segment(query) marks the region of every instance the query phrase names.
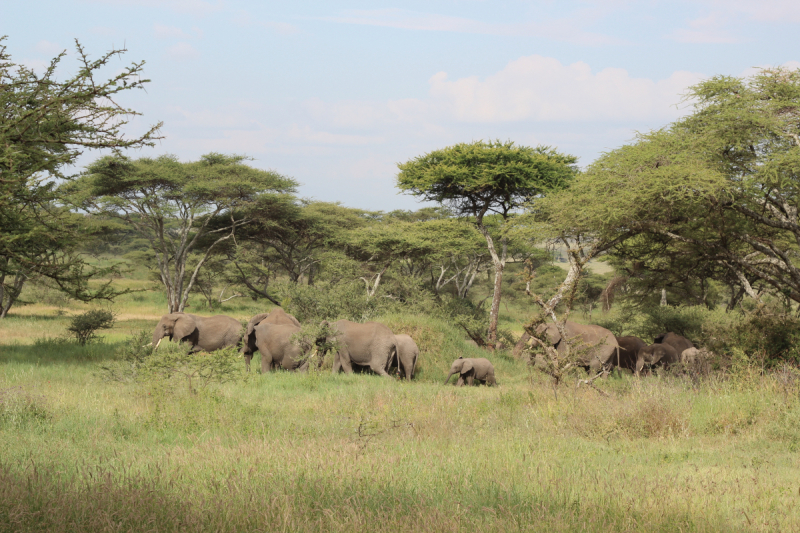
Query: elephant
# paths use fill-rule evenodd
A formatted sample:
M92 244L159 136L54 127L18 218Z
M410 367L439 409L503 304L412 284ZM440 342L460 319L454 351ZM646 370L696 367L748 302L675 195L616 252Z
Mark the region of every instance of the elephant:
M579 356L578 364L589 370L594 374L613 366L618 355L619 346L612 332L597 325L585 325L567 321L564 326L567 337L583 344L589 348ZM541 324L535 329L536 340L540 342L545 341L551 346L557 349L560 354L566 352L566 344L563 340L555 324Z
M419 354L419 349L416 343L409 335L403 334L395 335L395 340L397 357L390 363L390 369L397 360L398 364L398 373L402 376L404 375L406 379L411 380L414 374Z
M291 336L302 329L294 325L274 324L263 321L254 327L256 349L261 353L261 372L264 373L279 368L287 370L293 370L308 371L310 360L302 361L302 347L291 343Z
M448 375L444 383L446 385L453 374L459 374L459 378L455 384L457 386L463 386L465 382L472 387L474 380L477 380L488 385L497 385L494 373L494 368L491 362L484 358L468 358L458 357L452 364Z
M642 348L638 351L635 372L638 377L645 363L652 367L657 366L667 367L679 361L679 354L670 344L656 343Z
M654 343L659 344L666 344L673 347L678 355L682 354L684 350L695 347L689 339L671 332L667 332L660 335L654 339Z
M154 329L152 344L156 350L163 339L168 336L170 340L185 341L191 344L191 352L204 351L212 351L236 345L242 340L242 325L237 319L223 315L218 315L211 317L203 317L187 313L177 312L164 315Z
M618 367L627 369L633 371L635 371L638 353L640 349L645 347L648 345L641 339L634 336L626 336L624 337L615 337L619 346L619 361L615 361Z
M286 313L281 307L276 307L268 313L263 313L256 315L250 319L245 331L243 344L241 352L244 356L247 370L249 371L250 367L250 363L254 353L257 349L256 342L255 327L261 323L266 323L280 325L291 325L300 328L301 324L293 315Z
M373 372L385 377L391 377L387 371L390 363L397 353L396 342L393 332L385 325L375 322L358 323L345 320L339 320L330 326L337 332L336 339L339 344L339 351L335 354L332 373L338 373L341 368L348 374L353 373L353 364L369 367ZM323 325L328 323L323 321Z

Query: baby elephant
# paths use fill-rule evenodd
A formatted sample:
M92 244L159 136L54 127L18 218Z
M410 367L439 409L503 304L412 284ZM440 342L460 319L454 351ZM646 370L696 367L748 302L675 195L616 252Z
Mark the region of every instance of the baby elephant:
M638 376L646 363L651 367L660 366L667 367L679 361L679 356L675 349L671 345L665 344L654 344L641 348L638 352L635 373Z
M464 358L460 357L452 363L450 371L445 382L446 385L452 375L458 373L459 378L455 386L463 386L465 382L471 386L476 379L488 385L497 385L494 374L494 368L491 362L484 358Z

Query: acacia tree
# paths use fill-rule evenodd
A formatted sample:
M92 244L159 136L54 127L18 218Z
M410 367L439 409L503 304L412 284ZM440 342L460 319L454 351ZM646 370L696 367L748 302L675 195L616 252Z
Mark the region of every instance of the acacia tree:
M542 195L565 187L576 173L576 158L544 146L534 148L516 145L512 142L491 141L463 143L425 154L398 166L397 186L402 190L428 201L435 201L448 207L454 215L471 219L484 237L492 260L495 274L493 296L488 331L488 345L493 348L496 342L503 271L507 260L508 242L506 234L508 222L521 206ZM485 225L485 216L495 214L502 219L499 248Z
M56 72L67 52L60 53L40 75L28 67L14 63L3 42L6 37L0 37L0 318L4 317L19 295L26 280L33 276L46 276L72 298L87 301L98 298L109 299L118 294L108 283L89 288L88 279L110 273L113 269L96 269L88 266L77 251L79 243L85 240L85 224L64 207L56 182L70 178L66 171L86 149L121 149L154 145L161 123L157 124L139 137L126 137L123 130L130 119L140 114L117 104L120 93L141 88L149 81L141 78L144 62L134 63L104 81L99 72L124 53L126 49L115 49L92 61L76 40L76 49L80 67L77 73L61 81L56 80Z
M741 292L758 301L761 297L756 283L795 302L800 302L800 227L800 70L766 69L749 78L716 77L692 87L687 95L694 108L691 114L661 130L639 135L634 143L603 155L575 182L559 207L564 217L569 217L604 240L624 231L637 237L611 250L623 258L638 248L643 268L656 273L664 255L689 258L676 266L680 271L692 263L704 263L701 274L718 280L732 287L732 301ZM668 282L681 273L670 269L662 279Z
M99 215L123 220L149 241L157 263L160 279L166 290L169 312L183 312L201 268L218 245L234 237L236 229L253 220L246 216L246 208L264 194L292 192L297 183L272 171L256 169L244 163L247 157L210 153L191 163L182 163L172 155L134 160L118 156L104 157L89 165L81 178L68 187L76 204ZM196 252L197 258L191 273L186 269L192 252ZM211 222L223 219L228 223L210 226Z

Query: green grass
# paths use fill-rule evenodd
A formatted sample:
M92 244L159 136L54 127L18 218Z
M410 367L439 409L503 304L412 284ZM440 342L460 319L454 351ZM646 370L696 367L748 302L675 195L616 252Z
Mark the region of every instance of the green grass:
M627 376L599 383L607 398L590 389L563 386L556 400L548 381L525 365L501 354L493 356L501 388L441 386L450 358L457 354L478 355L453 326L415 316L393 315L382 319L392 327L418 336L422 350L420 380L408 384L368 375L272 373L189 393L182 382L125 384L105 382L96 364L112 357L115 342L81 347L62 342L3 345L0 362L0 531L244 531L510 531L744 531L798 531L800 412L798 382L785 376L748 374L696 383L676 378L637 380Z
M99 332L103 342L80 347L64 338L69 317L92 306L57 301L17 307L0 325L0 531L757 531L800 531L800 380L795 370L766 374L747 366L698 381L676 377L638 379L626 376L595 382L602 393L570 383L560 386L557 398L547 378L504 352L489 354L466 342L465 333L455 325L422 315L392 314L378 318L397 333L410 333L422 350L416 380L408 384L369 375L271 373L244 375L236 382L210 386L193 395L181 381L122 383L104 381L100 367L139 330L151 330L167 306L162 293L151 291L122 295L112 307L119 317L114 329ZM499 388L441 386L453 359L461 355L493 360ZM204 315L227 314L243 321L271 307L245 298L234 299L210 313L195 296L188 311ZM500 326L517 334L534 309L529 299L508 294L501 305ZM476 301L487 295L491 285L484 278L473 290ZM143 289L150 282L142 279L118 279L119 285ZM590 320L575 312L572 319Z

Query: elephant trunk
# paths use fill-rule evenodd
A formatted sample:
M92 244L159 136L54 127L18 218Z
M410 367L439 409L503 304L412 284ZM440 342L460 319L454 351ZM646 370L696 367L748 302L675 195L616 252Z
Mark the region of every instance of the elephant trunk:
M153 334L152 343L153 349L156 350L163 339L164 333L163 329L160 324L156 328Z
M451 370L451 371L448 375L444 383L446 385L451 377L451 376L456 372Z

